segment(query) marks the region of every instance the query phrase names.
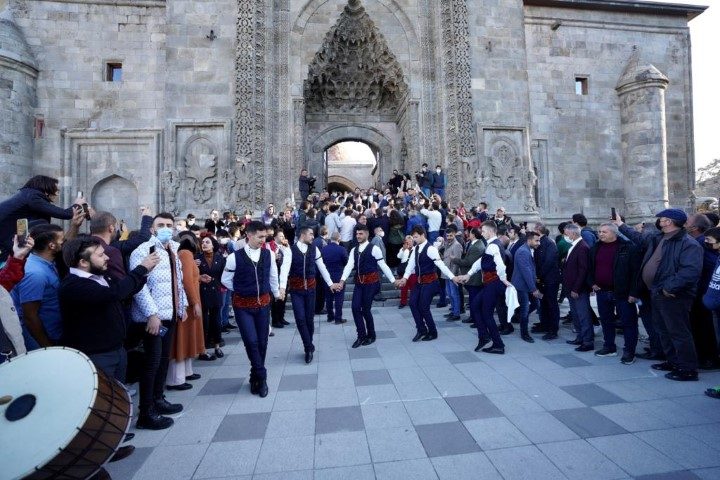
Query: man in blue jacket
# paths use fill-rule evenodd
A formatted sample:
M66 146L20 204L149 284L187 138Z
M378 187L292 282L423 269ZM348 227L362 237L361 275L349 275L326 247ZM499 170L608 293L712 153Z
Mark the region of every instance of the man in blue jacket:
M340 236L339 232L334 232L330 238L331 241L326 246L322 248L322 254L327 269L330 274L332 280L336 283L340 281L343 270L348 261L348 251L340 245ZM340 325L347 322L342 317L342 312L345 290L334 291L328 287L326 294L326 298L327 321Z
M517 249L514 258L514 265L511 283L516 288L518 295L520 324L521 330L521 338L528 343L534 343L534 339L530 335L528 331L528 319L531 307L531 302L536 309L536 299L542 299L542 294L537 286L537 278L534 258L534 254L540 243L540 235L535 232L528 232L525 243Z

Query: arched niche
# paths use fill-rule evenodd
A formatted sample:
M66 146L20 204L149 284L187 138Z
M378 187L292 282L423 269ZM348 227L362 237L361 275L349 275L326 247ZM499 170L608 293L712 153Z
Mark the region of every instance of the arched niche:
M356 188L361 187L351 180L343 176L333 175L328 177L328 190L331 192L338 191L343 191L354 192Z
M113 175L103 179L92 188L91 199L91 204L96 211L107 211L113 214L118 221L124 220L129 229L139 229L139 215L138 192L137 188L134 183L123 177L117 175Z

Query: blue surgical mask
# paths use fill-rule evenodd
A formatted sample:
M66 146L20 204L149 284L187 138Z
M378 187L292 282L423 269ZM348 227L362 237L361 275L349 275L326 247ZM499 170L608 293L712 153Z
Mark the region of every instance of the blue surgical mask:
M173 230L172 229L167 227L163 227L163 228L158 229L156 233L156 237L161 243L165 244L169 242L172 238L173 234Z

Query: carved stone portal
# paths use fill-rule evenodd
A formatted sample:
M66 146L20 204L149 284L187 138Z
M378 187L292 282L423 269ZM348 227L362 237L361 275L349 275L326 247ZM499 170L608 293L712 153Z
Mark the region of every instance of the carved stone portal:
M358 0L351 0L345 7L338 21L327 34L324 42L309 68L309 75L304 84L304 93L307 113L329 114L336 113L353 114L394 115L402 104L408 91L401 67L383 37Z

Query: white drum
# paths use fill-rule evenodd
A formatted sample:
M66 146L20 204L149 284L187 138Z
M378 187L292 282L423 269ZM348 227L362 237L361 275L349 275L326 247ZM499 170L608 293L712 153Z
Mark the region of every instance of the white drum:
M63 347L52 347L29 352L0 365L0 479L86 479L98 471L114 454L130 427L132 404L124 387L97 369L89 358L77 350Z

